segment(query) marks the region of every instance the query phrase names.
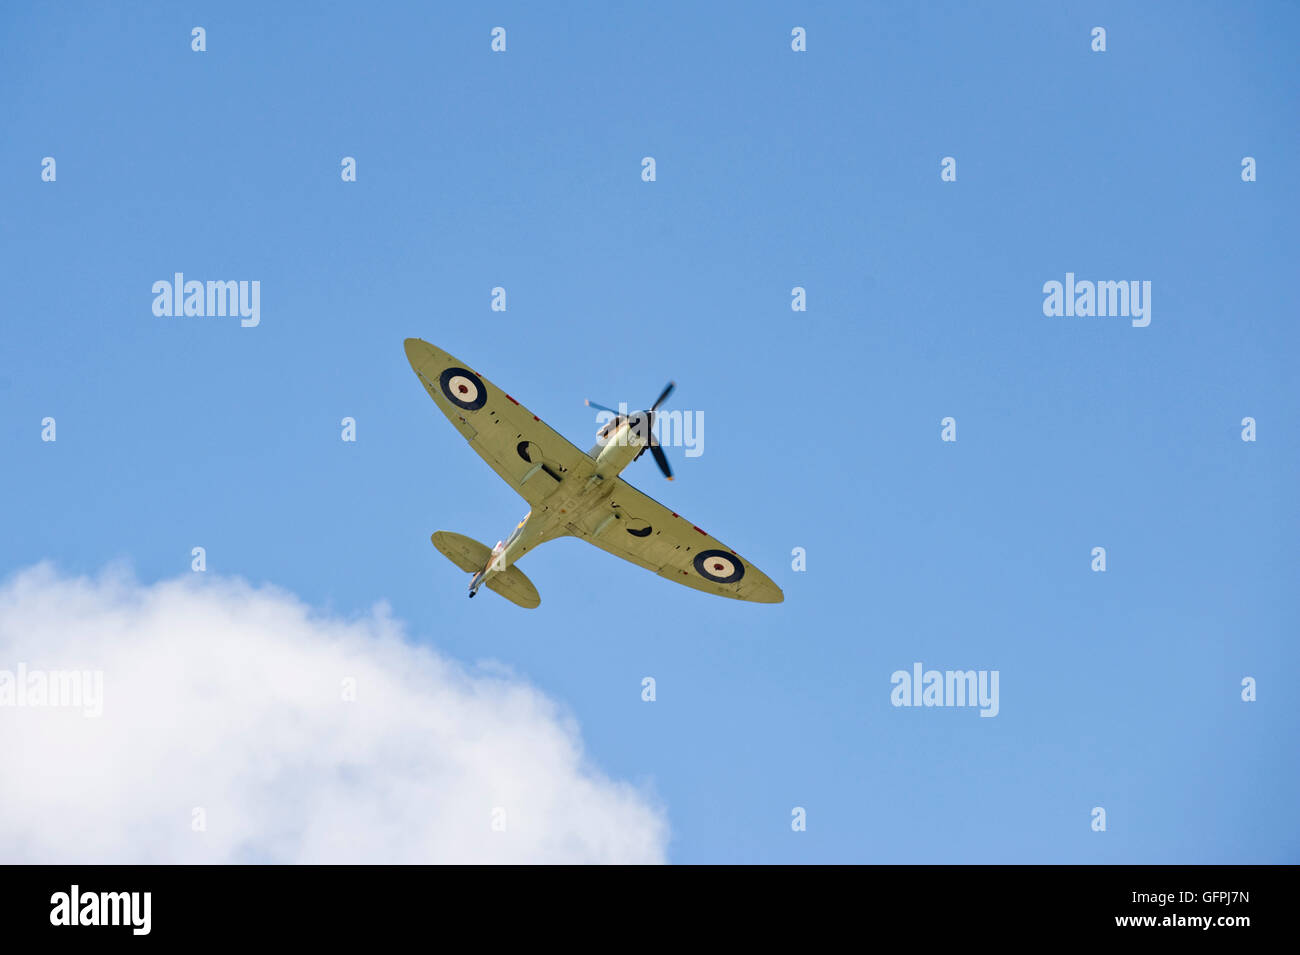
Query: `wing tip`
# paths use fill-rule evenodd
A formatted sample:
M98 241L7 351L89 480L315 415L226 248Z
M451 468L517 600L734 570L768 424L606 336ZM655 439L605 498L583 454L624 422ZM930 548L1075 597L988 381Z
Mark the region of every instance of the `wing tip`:
M755 581L750 592L741 598L753 602L769 604L779 604L784 602L785 596L781 587L764 574L759 571L760 580Z
M408 337L403 341L404 353L413 366L422 358L426 358L432 353L436 353L436 348L426 341L416 337Z

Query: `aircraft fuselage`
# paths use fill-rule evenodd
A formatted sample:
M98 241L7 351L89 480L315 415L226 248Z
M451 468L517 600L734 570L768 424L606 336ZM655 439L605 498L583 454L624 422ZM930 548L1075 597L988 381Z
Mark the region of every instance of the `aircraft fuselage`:
M615 478L647 448L650 436L645 426L646 413L641 412L613 419L598 432L598 442L588 453L590 465L564 472L554 490L536 507L528 512L506 539L498 542L485 566L472 578L469 588L472 597L491 576L504 572L530 550L539 544L563 535L566 525L577 522L613 491ZM612 515L595 528L597 536L613 519ZM539 472L543 468L540 463L536 467Z

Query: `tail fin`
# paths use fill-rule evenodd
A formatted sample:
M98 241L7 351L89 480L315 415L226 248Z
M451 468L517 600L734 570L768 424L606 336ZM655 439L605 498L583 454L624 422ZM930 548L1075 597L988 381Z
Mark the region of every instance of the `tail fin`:
M484 569L492 553L490 548L466 536L439 530L432 535L432 543L442 554L467 573L476 573ZM534 585L517 567L512 566L503 572L494 574L485 581L487 587L517 605L526 609L533 609L540 605L540 597Z

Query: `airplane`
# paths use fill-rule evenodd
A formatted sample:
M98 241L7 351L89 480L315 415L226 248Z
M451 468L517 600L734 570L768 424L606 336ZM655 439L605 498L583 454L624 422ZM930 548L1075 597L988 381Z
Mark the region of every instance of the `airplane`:
M483 585L526 610L538 607L541 599L534 585L514 564L536 546L559 537L573 536L678 583L705 592L744 601L778 604L785 599L782 590L765 574L709 534L624 481L618 474L648 449L667 479L673 479L665 454L653 435L653 416L674 386L670 383L649 410L616 416L599 430L596 445L585 454L514 399L457 358L418 338L407 338L404 343L408 361L436 405L494 471L528 502L530 510L507 538L491 548L463 535L440 530L431 535L434 546L462 571L472 574L468 590L471 599Z

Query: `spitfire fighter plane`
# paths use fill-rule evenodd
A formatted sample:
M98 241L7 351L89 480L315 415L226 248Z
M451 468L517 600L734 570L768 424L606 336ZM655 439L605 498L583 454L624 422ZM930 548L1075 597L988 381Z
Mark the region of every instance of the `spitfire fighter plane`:
M567 535L583 539L612 554L694 589L745 601L779 603L784 599L782 590L762 572L701 529L620 479L619 473L648 449L668 479L672 472L653 431L654 414L673 388L671 382L649 410L616 416L598 431L596 446L585 454L510 396L451 355L422 340L413 338L404 341L407 359L434 402L492 469L528 502L531 508L507 539L490 548L464 535L439 530L431 536L435 547L463 571L471 574L470 598L484 585L517 605L531 609L541 604L537 589L514 564L539 544Z

